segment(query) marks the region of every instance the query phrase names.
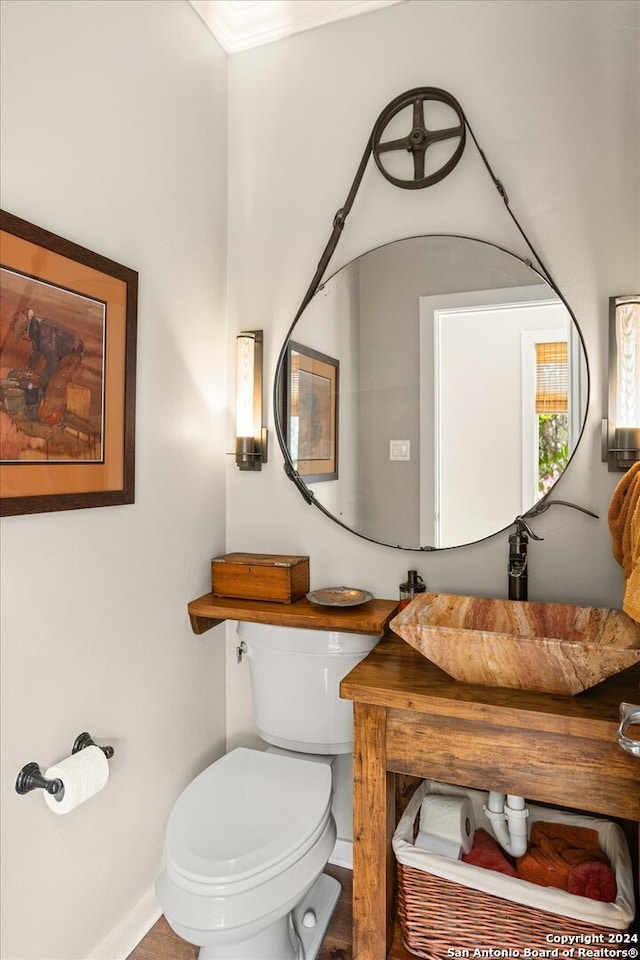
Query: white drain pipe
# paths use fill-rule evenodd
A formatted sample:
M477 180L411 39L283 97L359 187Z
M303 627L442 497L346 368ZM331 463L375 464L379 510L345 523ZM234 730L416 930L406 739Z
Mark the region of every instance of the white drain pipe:
M527 819L529 815L523 796L507 795L507 804L505 808L505 794L490 791L489 795L488 806L484 806L485 815L491 820L493 829L496 837L503 849L512 856L517 857L522 855L527 851L528 839Z

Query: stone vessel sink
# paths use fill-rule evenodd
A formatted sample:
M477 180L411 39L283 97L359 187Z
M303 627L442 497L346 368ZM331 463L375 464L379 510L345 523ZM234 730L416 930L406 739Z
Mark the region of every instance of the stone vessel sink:
M576 695L640 661L640 626L621 611L556 603L512 601L433 593L425 593L417 597L390 622L393 631L453 678L467 683L569 695Z

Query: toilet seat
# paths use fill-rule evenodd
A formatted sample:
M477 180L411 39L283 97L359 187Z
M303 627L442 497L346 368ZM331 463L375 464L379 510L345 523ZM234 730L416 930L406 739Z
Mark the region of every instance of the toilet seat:
M331 814L332 776L330 766L292 757L238 747L211 765L187 787L177 801L169 818L166 841L166 867L181 888L220 895L222 886L229 892L236 893L253 888L286 869L289 863L294 863L314 844L325 829Z

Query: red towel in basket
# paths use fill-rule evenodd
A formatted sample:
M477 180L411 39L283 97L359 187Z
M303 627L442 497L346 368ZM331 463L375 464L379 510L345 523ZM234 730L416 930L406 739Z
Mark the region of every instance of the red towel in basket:
M470 864L502 873L512 877L518 877L516 870L508 860L499 845L487 831L479 827L475 832L471 851L461 857L463 861Z
M573 868L570 872L568 878L568 893L586 897L603 902L615 902L617 893L617 887L615 875L611 867L599 862L586 862Z
M612 873L607 858L600 850L597 830L564 823L536 821L532 826L528 851L517 859L517 871L520 878L544 886L551 886L567 891L569 887L569 876L575 868L585 864L605 867ZM581 879L579 873L573 884L586 886L586 876Z

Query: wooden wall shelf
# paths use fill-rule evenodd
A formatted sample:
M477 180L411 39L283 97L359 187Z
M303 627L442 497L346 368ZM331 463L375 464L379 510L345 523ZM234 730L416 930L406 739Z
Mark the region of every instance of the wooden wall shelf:
M356 607L320 607L303 598L290 604L273 602L219 597L210 593L188 603L188 611L194 633L201 634L225 620L230 620L326 630L336 630L354 633L384 635L387 625L397 610L398 600L374 599Z

